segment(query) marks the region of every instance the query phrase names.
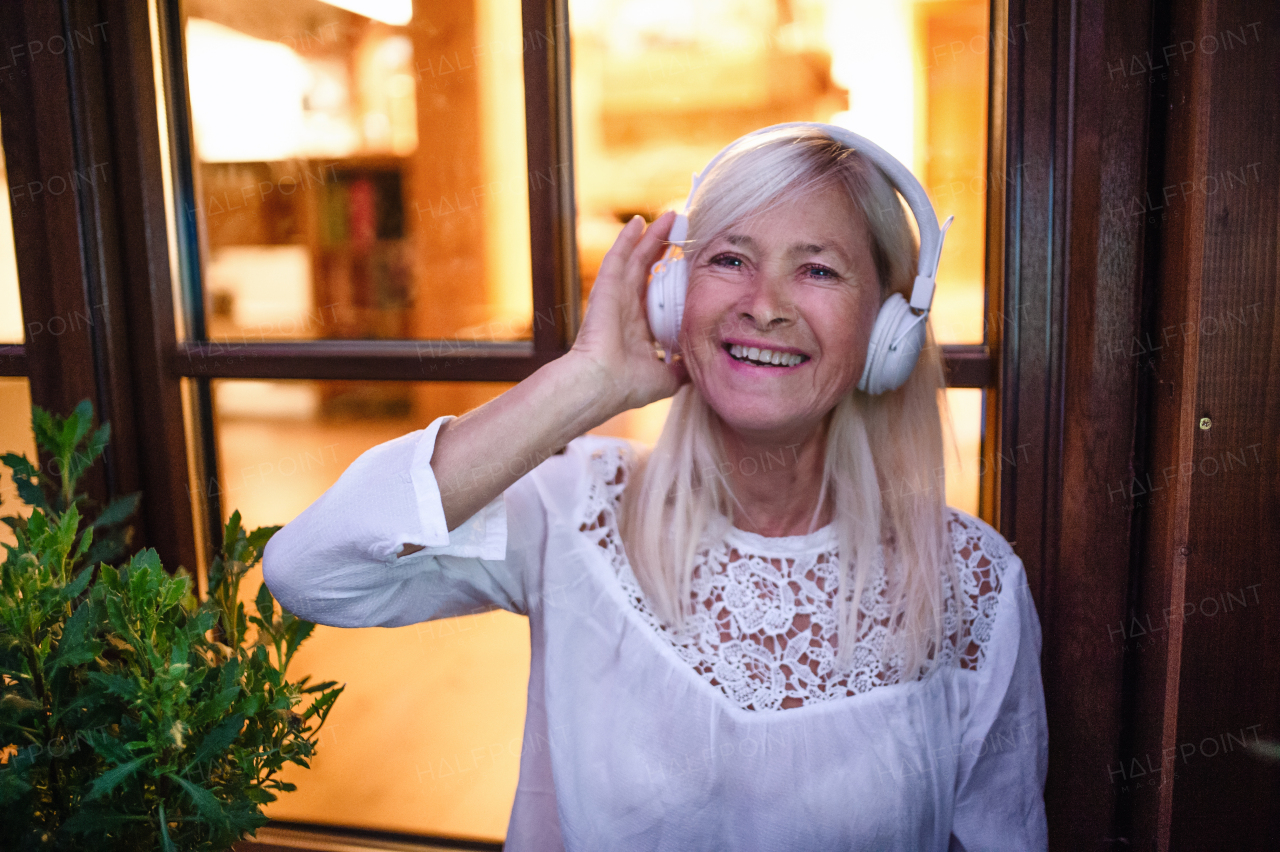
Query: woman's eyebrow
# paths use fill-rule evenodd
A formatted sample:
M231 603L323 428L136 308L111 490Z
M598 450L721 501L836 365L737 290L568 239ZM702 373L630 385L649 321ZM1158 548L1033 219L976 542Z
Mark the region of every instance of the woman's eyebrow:
M788 249L788 253L818 254L829 251L839 254L833 247L812 243L798 243L793 245ZM750 236L737 234L727 234L723 238L732 245L752 248L756 246L755 242Z
M837 246L812 243L798 243L788 247L787 255L814 255L828 253L840 260L845 260L845 256ZM756 249L758 244L749 236L741 234L725 234L722 239L734 246L750 249Z

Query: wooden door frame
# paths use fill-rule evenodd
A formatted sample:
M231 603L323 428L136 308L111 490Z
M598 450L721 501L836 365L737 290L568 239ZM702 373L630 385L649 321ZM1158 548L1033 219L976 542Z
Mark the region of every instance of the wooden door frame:
M1143 71L1153 48L1167 40L1167 16L1151 0L1009 0L1010 39L1006 110L1008 176L1003 316L1008 318L1002 354L1000 436L998 526L1024 561L1042 622L1042 663L1050 730L1047 806L1053 850L1128 849L1133 815L1111 773L1134 740L1133 671L1120 626L1133 607L1139 575L1132 567L1141 536L1131 488L1127 488L1141 459L1146 364L1131 345L1151 323L1143 304L1152 295L1152 226L1145 215L1131 215L1133 204L1163 179L1160 114L1166 81Z

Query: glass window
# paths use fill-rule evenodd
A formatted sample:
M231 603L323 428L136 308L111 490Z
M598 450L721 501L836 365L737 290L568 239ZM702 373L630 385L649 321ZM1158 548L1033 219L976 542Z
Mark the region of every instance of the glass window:
M791 0L701 0L680 4L657 4L643 0L569 0L573 56L573 119L578 250L584 297L622 224L637 212L650 218L685 201L691 179L723 146L752 129L785 121L820 121L846 127L869 137L913 169L927 190L940 217L956 216L944 246L932 319L939 343L981 343L983 338L989 8L985 0ZM955 451L948 451L947 495L952 505L976 512L981 428L981 392L949 390ZM626 416L612 425L620 434L649 442L655 438L666 408Z
M517 781L530 655L527 620L499 611L393 629L317 628L296 658L294 675L311 674L347 684L322 735L321 748L311 770L287 769L283 777L299 787L267 808L272 818L501 841L504 836ZM321 495L362 452L380 443L421 428L440 415L463 413L509 388L503 383L273 382L218 380L213 385L220 477L216 485L225 517L238 508L248 527L287 523ZM243 585L247 605L256 594L261 574Z
M24 377L0 377L0 454L13 453L24 455L34 462L37 458L34 435L31 423L31 402L29 381ZM30 508L21 502L9 468L0 464L0 516L29 514ZM4 524L0 524L0 544L16 544L11 528Z
M185 212L200 226L206 336L217 341L437 338L523 340L531 338L532 303L521 14L515 0L432 4L430 21L407 0L280 0L267 15L215 0L187 0L185 31L196 179L195 204ZM934 321L940 342L981 342L984 278L987 11L978 2L714 0L672 5L633 0L571 0L572 84L578 259L584 298L621 224L637 211L650 217L687 195L689 176L730 140L766 123L815 119L848 126L877 140L921 175L941 215L957 214L943 261ZM504 838L518 773L529 659L527 623L501 611L392 630L318 629L298 657L296 672L347 682L311 771L285 772L300 788L269 806L273 818L495 841ZM323 492L367 448L481 404L510 386L498 383L211 380L218 478L213 482L224 516L239 508L248 526L287 523ZM983 390L949 390L946 483L949 503L976 512ZM594 432L654 443L670 408L666 401L617 416Z
M24 321L20 299L13 232L11 200L3 150L0 146L0 187L4 192L4 202L0 204L0 344L20 344L24 342ZM0 455L11 452L23 455L34 462L37 457L31 422L31 402L29 381L24 377L0 377ZM30 510L19 499L9 468L0 465L0 515L26 515ZM0 543L15 544L11 529L0 523Z
M270 16L251 4L193 0L186 4L185 42L196 173L195 203L185 211L202 233L205 326L210 340L455 338L485 340L530 339L532 307L520 6L496 1L432 3L429 17L414 15L409 0L354 0L326 5L309 0L273 1Z
M0 343L24 343L23 317L19 293L13 230L12 212L10 202L17 199L10 192L3 150L0 146L0 187L4 192L5 202L0 205Z
M975 516L979 515L979 493L981 474L984 469L981 451L983 413L986 391L978 388L950 388L945 391L946 407L943 412L945 492L947 504Z

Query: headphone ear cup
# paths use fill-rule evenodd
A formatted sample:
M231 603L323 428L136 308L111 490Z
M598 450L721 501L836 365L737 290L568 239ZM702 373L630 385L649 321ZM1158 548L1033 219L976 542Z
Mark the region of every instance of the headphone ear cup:
M650 328L654 337L663 347L670 358L678 349L677 343L688 284L688 265L679 246L671 245L661 259L653 265L647 291L646 307Z
M857 388L869 394L875 395L900 388L913 371L924 343L926 326L922 318L912 313L909 304L901 294L894 293L881 305L870 339L864 371Z

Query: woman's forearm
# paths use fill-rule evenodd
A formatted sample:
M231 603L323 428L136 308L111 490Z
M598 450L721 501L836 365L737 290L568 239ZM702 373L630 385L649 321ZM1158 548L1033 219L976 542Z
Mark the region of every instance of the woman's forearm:
M685 377L681 366L669 366L656 359L645 310L645 294L650 266L658 259L674 218L669 212L647 228L639 215L626 225L605 257L591 291L584 320L570 352L543 367L508 392L442 427L430 463L440 488L447 527L453 531L539 463L573 439L619 413L673 395Z
M616 387L593 360L570 353L544 366L515 387L473 411L442 425L430 463L439 485L447 527L453 530L497 497L513 483L573 439L629 407L616 391Z

